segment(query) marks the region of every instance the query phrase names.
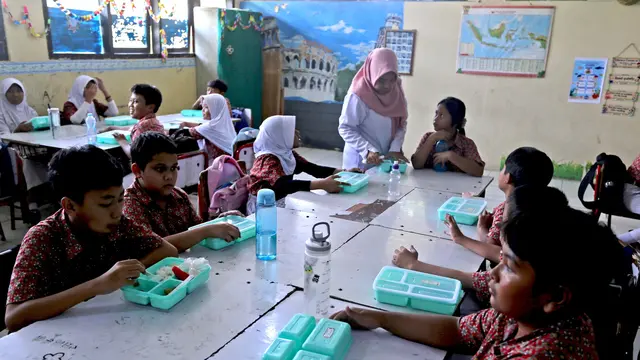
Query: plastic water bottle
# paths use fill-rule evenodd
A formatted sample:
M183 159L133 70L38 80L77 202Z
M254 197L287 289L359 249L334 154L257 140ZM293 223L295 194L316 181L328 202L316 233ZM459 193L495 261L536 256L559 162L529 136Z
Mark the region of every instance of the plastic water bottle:
M275 193L269 189L262 189L257 193L256 212L256 255L257 259L270 261L276 259L277 247L277 211Z
M400 196L399 184L401 175L399 168L399 161L394 161L391 171L389 175L389 180L388 193L390 197L394 198Z
M446 141L444 140L440 140L436 143L435 150L436 153L448 151L449 147ZM447 171L447 167L446 164L439 163L433 165L433 169L438 172L443 172Z
M312 237L306 241L304 269L304 295L306 310L307 314L320 318L328 316L330 304L330 291L331 269L330 265L331 249L331 244L328 240L330 235L330 225L326 222L316 223L312 228ZM326 226L327 235L321 230L316 230L317 227L322 225Z
M86 118L85 121L87 132L88 144L94 145L96 144L97 136L96 120L93 115L94 114L89 113Z

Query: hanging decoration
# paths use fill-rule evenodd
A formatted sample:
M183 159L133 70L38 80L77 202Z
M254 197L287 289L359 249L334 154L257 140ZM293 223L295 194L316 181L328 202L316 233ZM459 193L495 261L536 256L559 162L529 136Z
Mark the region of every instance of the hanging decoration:
M640 92L640 56L640 51L634 43L631 43L614 58L612 62L612 69L609 75L608 87L605 93L605 102L602 108L602 113L610 115L627 116L631 117L635 115L636 105ZM634 49L636 57L623 57L622 55L629 49Z
M161 57L163 62L167 62L166 61L168 57L168 53L167 44L166 33L164 29L160 29L159 33L161 41Z
M50 30L50 20L48 20L44 31L39 33L34 30L33 25L30 19L28 8L27 5L23 6L23 15L21 19L15 18L9 9L6 0L2 0L2 4L4 11L8 14L10 22L16 25L26 25L31 35L36 38L41 38L46 36Z
M235 20L232 25L227 24L226 17L226 11L222 9L220 11L220 22L222 27L230 31L234 31L240 26L243 30L247 30L252 28L256 31L262 31L263 25L263 20L261 16L259 16L259 21L256 21L254 15L249 15L249 19L247 25L242 22L241 12L236 13Z
M80 16L72 12L61 4L61 0L53 0L58 7L67 17L83 22L91 21L97 16L99 16L107 5L112 5L117 11L119 16L122 17L126 8L126 4L127 0L122 0L121 6L118 6L116 0L103 0L96 10L93 11L92 14ZM150 0L146 0L145 9L153 20L157 23L163 18L172 18L174 15L176 6L175 1L170 11L166 7L161 1L159 4L159 10L158 14L154 14ZM135 4L133 0L129 0L132 10L136 10ZM4 3L7 0L3 0Z

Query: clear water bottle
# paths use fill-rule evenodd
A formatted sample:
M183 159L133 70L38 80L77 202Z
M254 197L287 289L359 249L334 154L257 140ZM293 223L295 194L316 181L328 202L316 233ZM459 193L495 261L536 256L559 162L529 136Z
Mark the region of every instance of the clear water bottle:
M395 198L400 196L399 184L401 177L401 173L399 167L399 161L394 161L389 177L388 194L391 198Z
M449 147L446 141L444 140L440 140L436 143L435 150L436 153L448 151ZM446 164L439 163L433 165L433 169L438 172L443 172L447 171L447 167Z
M257 259L270 261L276 259L277 247L277 211L275 193L269 189L262 189L257 193L256 210L256 255Z
M85 120L87 131L88 144L94 145L96 144L97 136L96 120L93 114L89 113L88 114Z
M326 222L316 223L312 228L312 237L306 241L304 269L304 294L306 313L318 318L327 317L330 305L330 291L331 269L330 265L331 249L331 244L328 240L330 235L330 225ZM321 230L316 230L317 227L322 225L326 226L327 235Z

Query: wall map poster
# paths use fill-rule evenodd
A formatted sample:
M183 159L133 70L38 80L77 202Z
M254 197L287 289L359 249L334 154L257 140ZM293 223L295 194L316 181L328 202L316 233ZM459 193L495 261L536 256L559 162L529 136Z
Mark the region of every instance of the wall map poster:
M456 68L458 73L500 76L535 77L543 77L545 72L555 7L551 6L464 6L461 24Z

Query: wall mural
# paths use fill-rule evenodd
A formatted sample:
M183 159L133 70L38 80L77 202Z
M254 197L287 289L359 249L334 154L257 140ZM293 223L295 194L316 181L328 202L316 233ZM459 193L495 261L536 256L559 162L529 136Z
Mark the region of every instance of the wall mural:
M279 63L265 63L264 66L282 66L282 84L286 100L293 100L330 103L339 103L343 101L354 75L361 66L367 55L372 49L383 46L385 29L402 29L403 21L403 3L394 1L384 2L367 2L365 6L362 2L299 1L286 3L266 1L243 1L240 8L263 13L264 22L263 43L263 52L280 52Z

